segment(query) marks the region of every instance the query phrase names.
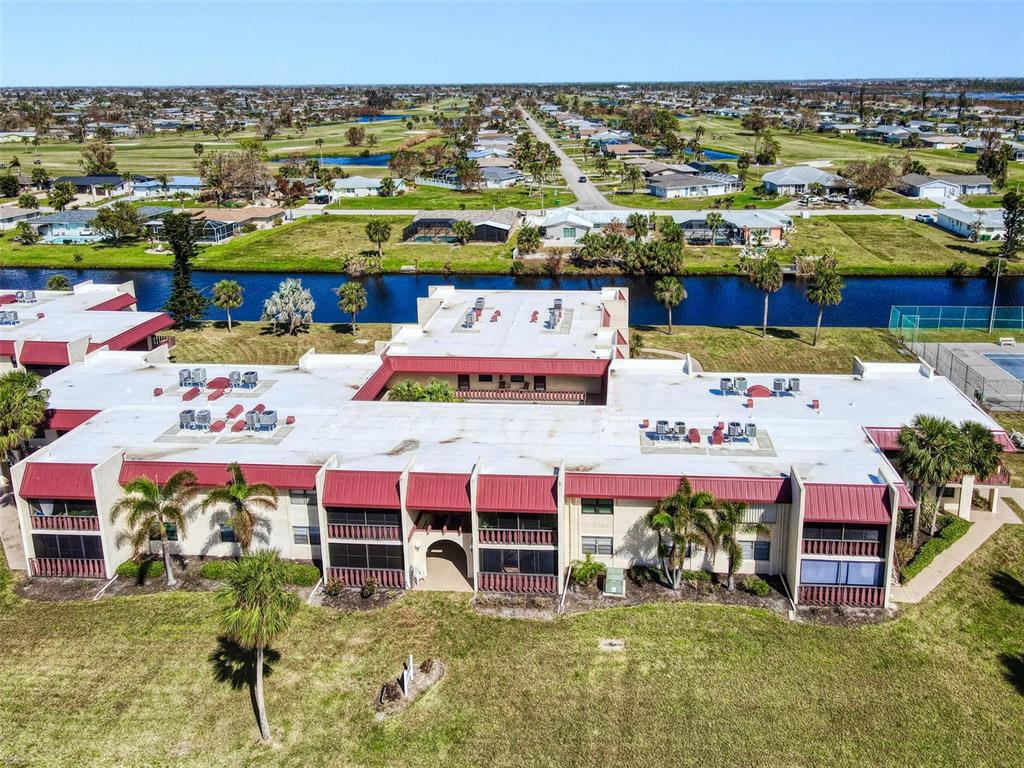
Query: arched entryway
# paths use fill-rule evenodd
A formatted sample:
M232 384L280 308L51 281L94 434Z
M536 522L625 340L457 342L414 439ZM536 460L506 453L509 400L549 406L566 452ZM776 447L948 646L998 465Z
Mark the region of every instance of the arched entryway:
M464 549L454 541L441 540L430 544L426 553L426 576L418 585L419 589L438 591L472 591L472 586L468 579L467 555Z

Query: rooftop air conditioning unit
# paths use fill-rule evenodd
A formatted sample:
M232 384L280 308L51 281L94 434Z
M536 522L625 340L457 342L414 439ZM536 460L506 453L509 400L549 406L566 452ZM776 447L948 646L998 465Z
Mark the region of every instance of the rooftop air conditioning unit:
M722 377L720 380L720 390L724 393L730 392L733 388L733 382L732 378L728 377Z
M669 422L666 420L658 420L656 423L656 434L662 436L668 434L668 428Z
M230 386L233 388L240 388L242 383L242 375L240 371L231 371L228 377Z
M255 371L247 371L242 374L242 380L244 388L255 388L258 383L258 373Z
M563 309L563 298L555 298L554 301L554 307L553 305L554 310L560 313Z
M196 368L192 370L193 384L197 386L205 385L207 378L205 368Z
M254 431L259 429L260 423L260 412L253 410L246 412L245 417L246 428Z
M19 290L15 292L16 299L20 301L24 299L25 297L25 293L23 290Z
M485 308L485 297L481 296L482 297L477 297L474 303L474 309L481 311Z
M196 415L195 411L191 409L180 411L179 416L179 425L180 429L191 429L194 425L196 421Z
M27 303L34 303L36 300L36 294L35 290L26 290L24 293L24 297Z
M734 386L736 390L742 392L746 391L748 386L746 377L736 377L734 381Z
M729 422L728 427L728 436L731 438L740 438L743 434L743 428L740 422Z
M19 316L17 311L8 311L8 322L15 325L19 323Z
M800 379L795 377L789 379L789 390L794 393L798 393L800 390Z
M755 439L757 436L757 427L755 423L749 422L745 424L745 434L747 438L751 439Z
M686 425L684 421L676 421L674 424L675 431L677 435L685 435L686 431Z
M8 315L7 311L0 310L0 325L6 325L8 322Z
M212 421L211 411L205 409L196 411L195 416L195 420L198 427L203 428L209 428Z
M463 327L468 328L472 328L475 322L476 316L475 312L471 310L466 313L465 319L464 317Z
M786 378L775 378L773 381L773 390L777 393L784 392L786 388Z
M264 410L260 416L260 427L272 430L277 427L278 418L276 411L272 410Z
M179 386L184 387L190 387L192 384L192 371L189 369L179 369Z

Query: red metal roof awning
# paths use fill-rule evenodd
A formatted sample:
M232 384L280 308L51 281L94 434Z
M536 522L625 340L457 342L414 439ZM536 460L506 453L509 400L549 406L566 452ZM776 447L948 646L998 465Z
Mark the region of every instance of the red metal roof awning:
M804 491L805 504L804 517L806 522L852 523L887 525L890 521L889 486L879 484L869 484L859 485L806 483Z
M467 512L471 509L469 490L470 475L455 473L439 473L411 472L409 476L406 504L409 509Z
M21 365L69 365L68 343L63 341L38 341L28 340L23 345L18 360Z
M566 477L566 496L574 497L651 500L658 500L675 493L678 489L683 476L667 475L643 475L576 473L569 472ZM690 483L694 491L709 492L719 499L752 503L791 503L791 492L789 479L784 477L759 478L755 477L730 477L688 476Z
M96 498L91 474L93 465L86 464L40 462L28 462L21 483L19 493L23 498L90 500Z
M151 318L128 330L99 343L106 346L111 350L124 350L153 335L172 326L174 321L171 317L162 313L159 317Z
M75 409L48 409L44 423L44 428L60 431L68 431L77 427L100 412L97 410Z
M513 512L557 514L556 481L555 475L485 475L481 474L478 479L477 494L477 510L483 512Z
M0 340L0 355L10 357L14 357L15 353L15 342L12 340Z
M901 483L896 485L899 494L898 503L900 509L913 509L918 505L908 488L903 484Z
M120 293L116 296L106 300L88 308L89 311L119 311L136 304L136 297L128 293Z
M898 440L902 427L866 427L865 430L873 442L883 451L898 451L900 447ZM995 441L1006 452L1018 452L1017 448L1004 430L992 430L992 436Z
M370 471L330 470L326 473L323 497L324 506L385 508L386 509L399 509L401 505L398 484L401 473L394 471Z
M196 475L198 485L209 487L224 485L230 481L231 477L226 464L212 463L196 463L125 460L119 475L119 483L123 485L131 480L141 476L147 477L158 483L164 483L175 473L184 470L190 471ZM320 466L304 465L283 466L262 464L240 464L247 482L252 483L262 482L280 489L292 489L311 490L315 489L315 478Z

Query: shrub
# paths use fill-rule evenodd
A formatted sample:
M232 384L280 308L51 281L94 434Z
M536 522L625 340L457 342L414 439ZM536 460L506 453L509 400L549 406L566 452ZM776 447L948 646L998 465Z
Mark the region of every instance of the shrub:
M365 580L360 590L360 594L363 599L368 599L373 597L377 591L378 587L377 579L370 577Z
M969 264L964 260L958 260L951 265L947 270L948 275L956 277L962 277L966 275L970 268Z
M770 591L770 587L767 581L757 576L746 576L739 580L740 588L753 595L760 597L766 597Z
M343 580L339 579L329 579L324 586L324 593L332 597L336 597L342 594L347 586Z
M165 573L164 563L160 560L147 559L142 561L128 560L119 565L115 571L116 575L136 580L140 584L151 578L157 578L162 577Z
M251 223L246 223L239 229L243 233L250 233L256 231L257 227Z
M684 581L693 583L700 582L710 582L712 574L708 571L702 570L685 570L681 572L681 580Z
M514 260L510 266L510 273L514 276L521 275L525 271L526 267L523 262L518 260Z
M199 571L201 577L210 580L223 580L228 577L229 571L233 564L232 560L212 560L202 564Z
M384 684L381 697L384 702L397 702L403 698L401 688L397 681L390 681Z
M660 576L659 572L656 568L644 565L633 565L628 569L627 574L631 581L640 586L653 582L656 583L660 580Z
M602 563L594 561L591 554L586 554L583 561L577 561L572 569L572 579L573 583L586 586L591 584L600 576L606 572L606 566Z
M285 569L286 573L286 580L289 584L308 587L316 584L319 580L321 575L319 569L314 565L307 563L292 563L286 563Z
M938 554L945 550L968 531L971 525L969 521L950 515L944 515L939 518L939 523L942 527L937 536L922 545L913 558L900 573L901 583L907 583L931 563Z

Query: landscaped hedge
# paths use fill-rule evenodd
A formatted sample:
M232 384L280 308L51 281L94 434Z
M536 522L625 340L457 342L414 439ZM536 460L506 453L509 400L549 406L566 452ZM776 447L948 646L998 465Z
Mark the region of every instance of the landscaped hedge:
M214 580L222 580L226 578L230 568L234 562L230 560L212 560L202 564L200 568L200 576L205 579Z
M115 571L116 575L127 578L134 579L141 583L150 578L158 578L164 576L165 572L164 564L162 560L144 560L141 562L134 560L127 560L119 565Z
M300 586L314 586L319 580L321 575L319 570L316 566L306 563L286 563L286 579L289 584Z
M942 518L945 522L937 536L931 539L922 546L900 574L900 582L906 584L931 563L938 554L945 550L969 530L971 523L963 518L947 515Z

